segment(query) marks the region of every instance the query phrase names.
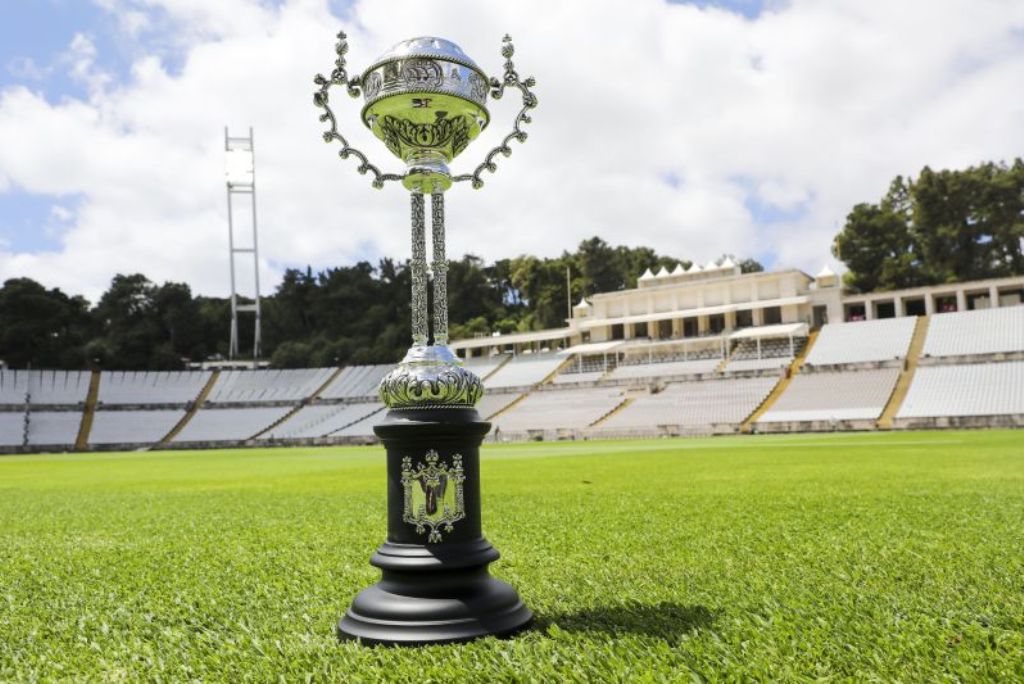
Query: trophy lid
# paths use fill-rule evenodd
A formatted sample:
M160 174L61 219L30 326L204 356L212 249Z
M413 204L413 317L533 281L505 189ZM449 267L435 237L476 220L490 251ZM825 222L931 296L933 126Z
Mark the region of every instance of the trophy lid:
M374 61L363 73L364 78L375 69L389 62L411 58L436 59L458 63L477 72L482 76L486 75L472 59L468 57L458 45L446 39L429 36L421 36L400 41L387 50Z

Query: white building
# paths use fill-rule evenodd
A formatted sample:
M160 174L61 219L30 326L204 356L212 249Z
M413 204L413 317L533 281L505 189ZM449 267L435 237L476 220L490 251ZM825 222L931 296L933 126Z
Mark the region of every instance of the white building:
M760 349L764 340L792 348L824 323L900 317L1018 305L1024 300L1024 276L861 294L845 291L837 274L826 267L813 277L797 269L742 274L739 266L727 259L721 264L649 271L639 277L637 288L596 294L574 306L565 328L457 340L450 346L465 358L507 353L519 354L561 350L582 357L612 355L627 362L633 357L676 359L724 357L742 339Z

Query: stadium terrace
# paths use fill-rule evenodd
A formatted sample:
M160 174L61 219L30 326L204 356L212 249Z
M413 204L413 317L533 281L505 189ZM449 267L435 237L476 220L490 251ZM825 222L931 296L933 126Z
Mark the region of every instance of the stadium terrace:
M643 273L635 289L597 294L576 304L565 328L460 340L451 345L488 387L478 411L495 425L490 441L555 440L774 432L962 427L1024 426L1024 276L866 294L844 292L838 277L826 267L814 278L798 270L746 273L728 259L720 264ZM390 364L292 370L217 368L178 372L66 371L56 370L0 371L0 450L7 452L364 443L374 441L372 427L385 413L376 391Z

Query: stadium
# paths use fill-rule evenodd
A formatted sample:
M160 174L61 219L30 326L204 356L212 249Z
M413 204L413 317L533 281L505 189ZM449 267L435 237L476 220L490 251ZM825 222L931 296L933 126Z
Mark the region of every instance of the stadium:
M535 2L314 0L42 0L3 10L0 50L0 681L296 681L391 682L1024 681L1024 168L1019 75L1024 64L1024 9L980 0L929 3L673 0Z
M575 306L567 328L458 340L452 344L488 388L478 411L495 425L492 441L572 440L777 432L1024 426L1024 276L859 295L844 293L837 276L826 268L814 278L797 270L742 274L738 266L728 261L641 274L636 289L596 294ZM9 370L0 372L0 446L7 452L348 444L374 441L373 427L386 409L377 396L378 385L392 364L336 368L161 371L113 371Z

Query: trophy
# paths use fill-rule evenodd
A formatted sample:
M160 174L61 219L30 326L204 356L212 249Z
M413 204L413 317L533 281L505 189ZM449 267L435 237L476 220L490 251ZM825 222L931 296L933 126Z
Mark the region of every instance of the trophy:
M507 635L526 627L534 617L511 586L490 576L488 566L500 553L481 535L479 447L490 426L474 408L485 390L480 379L467 369L448 346L444 195L455 183L468 182L475 188L483 187L482 172L496 172L496 156L511 154L510 142L526 140L522 126L530 122L529 111L537 105L532 78L520 79L511 60L515 49L508 35L503 39L504 78L489 78L455 43L435 37L419 37L397 43L357 77L346 73L346 35L339 32L334 69L329 77L315 76L314 105L324 110L319 119L330 126L322 135L326 143L340 142L339 157L357 159L359 174L371 174L373 188L400 181L411 197L411 311L412 345L400 363L380 383L379 396L389 410L383 422L373 427L387 453L388 538L369 561L382 571L382 580L358 594L338 625L338 637L369 643L412 645L465 641L488 635ZM404 173L384 173L340 134L328 97L331 86L344 86L351 97L363 96L362 121L406 166ZM500 99L508 87L518 89L523 100L510 133L469 173L454 176L447 167L491 121L486 98ZM425 196L429 194L431 207L433 298L433 344L428 318Z

